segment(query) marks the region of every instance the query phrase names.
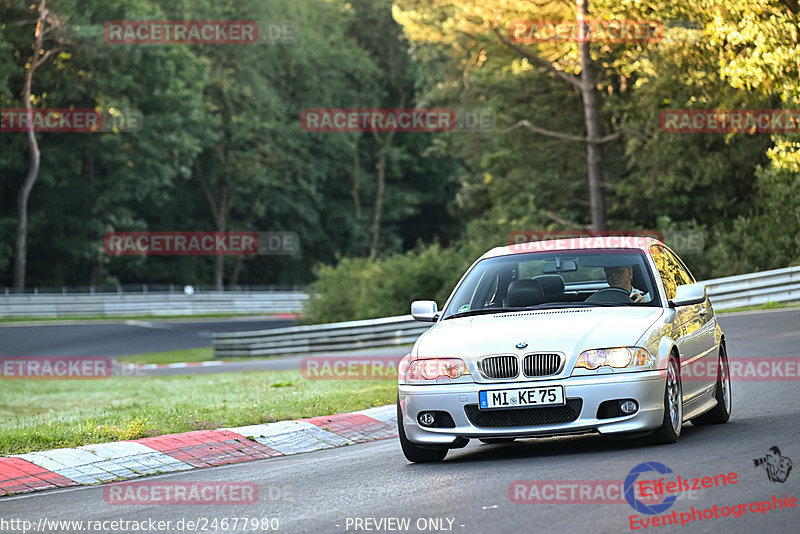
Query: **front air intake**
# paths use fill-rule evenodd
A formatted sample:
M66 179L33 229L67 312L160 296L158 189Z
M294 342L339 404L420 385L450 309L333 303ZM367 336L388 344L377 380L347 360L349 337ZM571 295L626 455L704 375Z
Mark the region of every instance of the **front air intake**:
M519 372L519 363L517 357L513 355L505 355L501 356L493 356L485 358L478 364L481 372L486 378L495 379L506 379L518 377Z
M523 365L523 372L526 377L541 377L553 375L559 372L562 362L562 358L559 354L551 353L545 354L532 354L524 356Z

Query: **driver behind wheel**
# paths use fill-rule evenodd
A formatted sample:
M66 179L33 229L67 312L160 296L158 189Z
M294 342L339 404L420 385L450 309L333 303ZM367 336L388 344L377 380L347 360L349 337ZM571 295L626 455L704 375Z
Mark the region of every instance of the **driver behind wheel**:
M649 295L643 293L632 286L633 274L633 265L623 265L625 266L608 267L604 267L606 278L609 286L623 289L628 292L630 297L634 303L641 303L649 300Z

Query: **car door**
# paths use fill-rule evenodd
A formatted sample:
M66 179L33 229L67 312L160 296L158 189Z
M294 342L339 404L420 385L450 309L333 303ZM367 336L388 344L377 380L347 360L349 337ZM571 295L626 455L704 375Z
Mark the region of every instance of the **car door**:
M692 308L696 313L688 318L689 325L686 329L695 335L697 358L688 365L692 375L691 381L695 383L698 395L712 388L716 381L717 357L715 339L716 320L708 298L704 302L687 308ZM675 264L677 269L682 273L682 278L688 283L695 283L696 280L679 257L669 249L665 249L667 254Z
M704 392L708 388L707 380L697 380L693 377L707 375L703 367L707 361L706 357L709 351L707 325L705 315L708 308L707 302L700 304L675 308L676 344L680 355L683 381L683 396L686 402L690 402ZM666 292L667 299L673 299L678 286L694 283L694 278L678 259L665 247L658 245L651 245L651 252ZM711 342L713 346L713 327L711 333Z

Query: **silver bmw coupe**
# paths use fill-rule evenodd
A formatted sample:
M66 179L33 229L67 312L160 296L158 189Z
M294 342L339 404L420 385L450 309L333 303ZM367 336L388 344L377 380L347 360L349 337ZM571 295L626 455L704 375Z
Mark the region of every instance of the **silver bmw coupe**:
M414 462L443 461L449 449L464 447L473 437L487 443L525 438L590 433L636 437L648 436L655 443L673 443L680 437L682 423L703 424L726 423L731 413L731 389L724 337L706 293L680 258L663 243L655 239L611 236L543 241L495 248L478 259L464 275L440 312L434 301L415 301L410 308L415 320L435 323L417 341L400 366L398 405L399 440L407 460Z

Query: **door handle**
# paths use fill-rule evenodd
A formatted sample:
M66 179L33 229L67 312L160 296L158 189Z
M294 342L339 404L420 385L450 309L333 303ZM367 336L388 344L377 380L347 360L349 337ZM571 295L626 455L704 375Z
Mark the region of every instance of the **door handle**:
M701 308L700 309L698 312L700 315L706 315L707 313L707 308L705 307Z

